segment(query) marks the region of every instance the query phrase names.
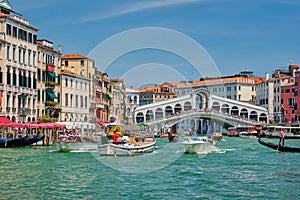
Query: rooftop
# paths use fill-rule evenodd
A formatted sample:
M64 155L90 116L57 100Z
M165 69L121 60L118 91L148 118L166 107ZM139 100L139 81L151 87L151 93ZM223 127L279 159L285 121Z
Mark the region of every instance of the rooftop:
M65 59L87 59L88 57L80 55L81 54L66 54L60 58Z

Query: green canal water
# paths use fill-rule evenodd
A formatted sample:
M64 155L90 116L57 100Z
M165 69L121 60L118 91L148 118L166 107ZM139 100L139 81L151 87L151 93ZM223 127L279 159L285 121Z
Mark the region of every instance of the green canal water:
M218 145L221 152L205 155L194 155L182 154L184 148L178 143L168 143L161 138L158 142L158 149L152 154L137 157L109 158L99 158L98 153L61 153L55 151L56 147L32 147L9 149L0 149L0 199L134 199L215 199L300 199L300 153L280 153L258 144L257 139L230 138L226 137ZM285 140L287 145L300 146L300 141Z

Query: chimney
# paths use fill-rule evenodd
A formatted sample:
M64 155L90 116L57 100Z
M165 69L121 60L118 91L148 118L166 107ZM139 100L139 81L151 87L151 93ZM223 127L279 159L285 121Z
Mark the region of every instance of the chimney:
M267 81L269 78L269 73L265 73L265 77Z

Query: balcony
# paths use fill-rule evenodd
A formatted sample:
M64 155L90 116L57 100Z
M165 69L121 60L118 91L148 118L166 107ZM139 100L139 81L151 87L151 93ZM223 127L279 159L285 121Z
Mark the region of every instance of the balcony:
M18 110L18 114L20 115L24 115L22 116L30 114L30 109L22 108L24 109L20 108Z
M45 82L45 85L47 89L53 90L55 87L55 86L59 85L55 82L53 82L47 81L49 82Z
M57 105L59 103L52 101L46 101L45 104L45 106L49 106L53 107Z

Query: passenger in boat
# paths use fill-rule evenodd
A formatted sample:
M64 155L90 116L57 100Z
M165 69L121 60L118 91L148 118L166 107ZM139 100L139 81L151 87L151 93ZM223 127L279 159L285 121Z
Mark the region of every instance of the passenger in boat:
M112 136L113 142L114 144L118 144L118 140L119 136L117 132L115 130L114 133Z

